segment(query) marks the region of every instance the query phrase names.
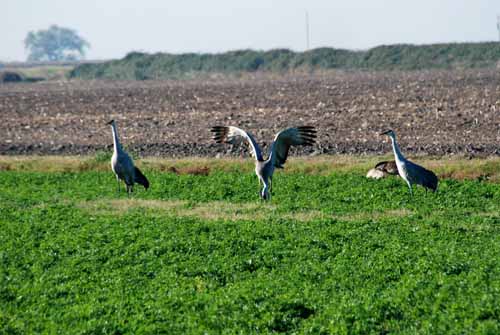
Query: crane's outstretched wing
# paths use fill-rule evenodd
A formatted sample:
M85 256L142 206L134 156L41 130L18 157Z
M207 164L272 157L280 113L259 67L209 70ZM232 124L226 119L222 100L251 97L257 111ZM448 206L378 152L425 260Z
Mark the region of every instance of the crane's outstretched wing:
M214 133L213 138L217 143L228 143L235 144L241 142L243 139L246 140L251 150L251 154L259 161L263 161L261 150L254 138L251 134L239 128L232 126L213 126L210 131Z
M134 167L135 171L135 182L142 185L147 190L149 187L149 182L148 180L142 172L136 167Z
M314 127L310 126L303 126L299 127L289 128L278 133L275 138L271 148L271 154L273 165L277 168L283 168L283 164L285 163L288 156L289 148L293 145L312 145L315 141L316 135L316 131Z

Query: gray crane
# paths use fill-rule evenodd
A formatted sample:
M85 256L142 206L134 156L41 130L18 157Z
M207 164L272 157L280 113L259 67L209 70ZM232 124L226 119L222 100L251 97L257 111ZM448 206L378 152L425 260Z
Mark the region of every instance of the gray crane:
M255 172L258 177L259 186L262 182L263 188L260 194L261 199L266 200L270 200L272 188L272 179L275 168L282 168L287 159L290 147L297 145L311 145L315 142L316 134L315 128L311 126L292 127L281 131L276 135L270 147L268 159L264 160L261 149L251 134L239 128L232 126L215 126L210 129L214 134L213 139L218 143L229 143L234 144L246 139L250 148L251 154L256 158L255 167Z
M399 174L405 181L408 185L411 195L413 195L412 190L412 185L417 184L422 185L426 190L430 188L433 192L437 190L438 183L438 179L436 175L431 171L406 159L402 154L400 150L396 141L396 136L393 130L387 130L379 135L386 135L391 138L393 150L395 157L396 164Z
M136 183L143 185L146 190L149 188L149 181L139 169L135 167L132 158L123 149L119 141L119 139L115 121L112 120L106 124L111 125L113 138L114 151L111 160L111 167L116 176L118 184L118 193L120 189L120 180L124 181L126 185L127 194L133 193L133 185Z

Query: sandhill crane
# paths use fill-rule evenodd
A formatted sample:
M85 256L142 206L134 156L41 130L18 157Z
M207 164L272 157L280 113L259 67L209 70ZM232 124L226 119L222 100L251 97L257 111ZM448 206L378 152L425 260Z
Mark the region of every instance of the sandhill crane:
M387 130L379 135L386 135L390 137L392 142L393 151L395 156L396 165L400 176L405 180L408 185L411 195L413 195L412 190L412 184L417 184L421 185L427 189L431 189L433 191L437 190L438 183L438 179L436 175L431 171L406 159L400 151L396 141L396 136L393 130Z
M305 126L289 128L281 131L276 135L270 147L268 160L264 160L261 149L251 134L239 128L232 126L215 126L210 129L214 134L213 139L218 143L236 143L242 140L246 140L250 147L251 153L256 158L255 167L255 172L258 177L259 183L263 183L263 188L260 195L263 200L270 200L272 185L272 179L275 168L282 168L287 159L290 147L296 145L312 145L316 137L316 131L314 127L310 126Z
M389 175L399 175L397 168L396 162L393 160L389 161L383 161L376 164L375 167L369 170L366 176L368 178L379 179L384 178Z
M132 159L123 149L119 141L115 120L112 120L106 124L111 125L112 129L114 150L111 160L111 167L116 176L118 184L118 193L120 189L120 180L124 181L126 185L127 194L133 193L133 185L136 183L143 185L146 190L149 188L149 181L139 169L135 167Z

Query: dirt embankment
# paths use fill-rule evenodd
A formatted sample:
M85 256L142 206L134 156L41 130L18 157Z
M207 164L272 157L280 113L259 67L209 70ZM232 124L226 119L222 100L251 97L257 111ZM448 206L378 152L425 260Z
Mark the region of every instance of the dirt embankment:
M252 132L260 143L268 144L279 129L296 125L315 125L318 129L318 143L314 147L297 150L304 154L341 154L388 153L391 145L378 133L388 128L396 129L404 153L437 155L460 154L475 156L500 155L500 71L442 71L374 73L335 73L311 76L255 76L242 79L225 79L190 81L135 81L131 82L79 81L0 85L0 154L90 154L100 150L110 150L112 143L111 132L105 121L116 119L124 146L142 156L214 156L219 153L239 155L240 149L214 144L211 140L210 125L237 125Z

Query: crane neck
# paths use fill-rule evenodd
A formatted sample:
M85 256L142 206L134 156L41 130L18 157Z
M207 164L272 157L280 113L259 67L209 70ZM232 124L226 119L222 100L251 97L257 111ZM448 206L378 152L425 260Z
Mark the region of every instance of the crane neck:
M394 136L391 136L392 145L394 154L397 161L401 161L405 160L405 159L401 152Z
M268 155L267 160L264 160L266 159L262 158L262 161L267 161L272 162L274 157L274 150L275 142L272 142L268 150Z
M112 126L111 124L112 128L113 140L114 150L115 152L120 151L122 150L121 145L119 141L118 134L116 127L116 126L113 122Z

